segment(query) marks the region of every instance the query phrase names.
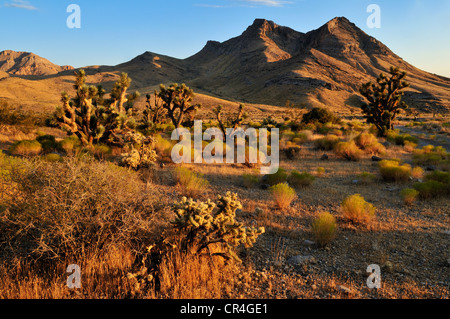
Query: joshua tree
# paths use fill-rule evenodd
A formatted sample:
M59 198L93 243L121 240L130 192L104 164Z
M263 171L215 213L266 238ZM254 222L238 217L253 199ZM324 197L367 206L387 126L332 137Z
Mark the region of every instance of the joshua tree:
M122 73L111 92L111 98L107 100L104 99L105 90L100 86L90 86L86 85L86 75L84 70L75 73L76 77L74 87L76 91L76 96L72 98L64 91L61 99L63 107L57 109L55 116L60 126L72 135L76 135L84 145L92 145L99 142L113 144L113 141L118 139L117 133L122 130L133 126L133 120L131 117L131 110L133 103L139 96L138 92L127 95L127 90L130 86L131 80L126 73Z
M224 141L226 141L227 136L226 131L226 126L229 127L233 128L233 130L236 130L248 116L248 113L245 112L245 106L244 104L240 104L238 112L235 119L232 119L228 118L226 122L226 124L224 124L222 117L223 106L219 105L216 109L212 109L217 118L219 126L223 134Z
M160 92L156 94L161 100L163 108L167 111L167 115L171 120L176 129L178 129L183 121L184 117L193 113L202 105L199 104L191 105L194 95L193 90L183 84L181 86L175 83L166 88L162 83L160 86Z
M361 86L360 93L369 101L361 107L368 123L373 124L377 127L379 136L383 137L387 136L387 131L393 129L393 122L402 109L407 109L408 107L405 103L401 101L404 92L402 91L410 85L403 80L406 76L406 72L401 72L398 68L390 67L390 75L389 79L386 75L382 74L378 77L375 84L369 82Z

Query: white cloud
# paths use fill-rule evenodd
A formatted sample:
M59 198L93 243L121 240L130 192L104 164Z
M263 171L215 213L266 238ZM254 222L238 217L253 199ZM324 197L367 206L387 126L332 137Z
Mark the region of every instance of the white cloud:
M18 8L28 10L36 10L38 9L29 2L30 1L20 0L13 0L13 1L9 3L5 3L4 6L7 7L14 8Z

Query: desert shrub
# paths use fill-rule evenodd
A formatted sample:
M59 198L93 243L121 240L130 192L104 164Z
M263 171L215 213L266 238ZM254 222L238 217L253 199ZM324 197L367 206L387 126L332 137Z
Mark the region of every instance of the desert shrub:
M281 183L271 187L270 190L271 194L276 205L279 209L284 209L288 208L293 201L294 201L297 196L295 190L285 183Z
M179 202L175 203L173 210L176 215L172 224L178 232L177 237L181 240L180 245L184 251L191 251L197 253L207 252L213 245L220 250L212 255L219 255L227 259L233 258L237 261L240 261L235 251L236 247L243 245L248 248L252 247L258 236L265 232L264 228L260 228L246 227L241 223L235 220L237 210L243 208L238 199L237 194L228 192L224 197L219 195L216 203L209 200L206 202L196 202L191 199L184 198Z
M413 187L415 190L419 192L419 197L422 199L427 199L438 198L444 196L449 193L449 185L447 185L441 182L433 180L427 180L429 181L414 184Z
M243 174L242 176L242 180L243 186L247 188L251 188L256 187L259 183L260 179L258 175L252 174Z
M355 142L357 146L364 150L368 147L374 144L378 143L378 139L372 134L368 133L362 133L355 138Z
M431 173L427 174L425 178L428 181L432 180L440 182L446 184L450 184L450 172L444 172L436 170Z
M398 161L392 160L384 160L379 163L379 167L381 175L383 179L388 182L404 182L408 181L411 174L412 170L411 166L407 164L401 165Z
M77 148L78 149L81 145L81 143L77 136L73 135L65 138L60 142L60 147L68 154L73 154Z
M323 176L321 175L325 174L326 171L325 168L321 167L318 167L316 171L316 172L318 176Z
M60 162L50 163L37 158L16 163L11 169L10 180L18 185L15 195L15 200L10 203L0 219L0 232L2 236L0 247L3 256L7 255L37 259L69 258L73 260L99 254L113 247L122 246L138 250L143 249L143 242L155 231L152 227L153 205L151 201L153 196L134 172L119 167L110 163L70 157Z
M406 205L410 205L414 203L417 199L419 195L419 193L417 190L407 188L409 189L403 189L401 192L401 197L404 202Z
M414 167L411 172L411 177L418 179L422 179L424 176L424 172L425 174L424 170L420 167Z
M325 247L335 238L336 234L337 225L336 224L336 219L331 213L325 212L327 213L323 213L312 222L311 230L315 240L321 247Z
M58 154L54 153L49 153L51 154L47 154L43 157L45 161L50 162L58 162L62 161L62 157Z
M171 141L165 139L160 135L159 134L154 137L155 139L155 145L154 143L155 150L160 159L165 162L172 162L171 155L173 144Z
M350 221L357 223L368 223L374 218L376 209L373 205L365 201L365 200L360 194L356 194L346 198L341 204L340 208L344 218Z
M315 178L315 177L308 173L298 173L300 172L293 170L290 174L287 180L290 186L291 186L295 188L299 188L309 186L314 182Z
M357 175L358 179L362 184L369 184L373 182L376 178L376 176L374 174L366 172L363 172Z
M42 151L47 154L53 152L60 150L60 144L56 142L56 138L54 136L50 135L41 135L36 138L36 140L40 143L42 147Z
M153 143L154 141L152 137L146 137L138 133L136 133L129 131L125 136L124 140L127 153L123 154L120 160L119 164L123 166L131 168L137 170L143 168L149 167L155 163L156 157L156 153L153 149Z
M321 150L329 151L334 149L336 146L341 140L338 136L334 135L328 135L326 136L318 139L313 143L315 143L315 147Z
M449 161L449 155L443 147L439 146L435 147L430 145L424 147L421 149L416 149L413 156L414 162L419 165L436 165L444 163Z
M13 144L9 149L9 153L13 155L28 156L34 156L39 155L42 151L43 150L42 146L38 141L34 140L22 140L24 141L19 141Z
M302 123L308 124L311 123L318 123L325 124L330 122L333 123L339 123L340 121L341 120L330 111L326 109L322 108L313 108L312 110L307 113L303 115Z
M279 169L276 173L268 175L265 175L264 179L267 184L271 186L281 183L287 182L288 174L283 168L279 168Z
M292 142L298 145L299 145L303 144L308 141L311 140L313 133L312 131L304 130L301 131L295 134L294 139L293 137Z
M414 137L409 134L399 134L399 132L394 130L390 130L387 134L387 141L388 141L393 144L401 146L406 146L404 145L408 142L410 144L412 143L417 145L419 141L418 138Z
M196 173L184 167L179 166L175 168L174 172L174 176L178 186L182 194L189 197L195 197L205 192L209 185L209 182L205 179L204 179L202 174Z
M404 144L404 150L408 152L412 152L417 148L418 144L413 142L407 141L405 141Z
M362 158L363 151L358 148L354 141L349 141L351 142L341 142L336 145L335 150L337 156L346 159L350 161L358 161Z
M286 157L290 160L294 160L300 153L302 148L301 147L301 146L293 144L289 142L283 150L283 151L286 155Z

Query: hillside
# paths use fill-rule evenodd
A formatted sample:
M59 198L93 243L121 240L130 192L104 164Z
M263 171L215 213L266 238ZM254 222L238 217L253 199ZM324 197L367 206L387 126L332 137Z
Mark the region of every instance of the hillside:
M357 91L361 84L374 79L382 72L387 72L390 66L396 66L408 72L407 80L412 84L404 98L410 106L428 112L448 113L450 109L450 79L425 72L406 62L382 43L364 32L346 18L340 17L331 20L318 29L303 33L264 19L257 19L241 35L224 42L209 41L201 51L186 59L178 59L150 52L146 52L127 62L114 66L98 66L85 68L92 84L102 83L107 87L112 84L120 72L127 72L133 80L131 89L144 93L152 92L160 83L185 82L197 92L230 101L281 106L288 100L297 105L329 107L338 112L348 113L360 105L362 98ZM70 78L72 72L70 67L59 67L36 55L4 51L0 56L0 71L6 71L11 76L0 81L0 97L13 103L29 106L41 103L45 109L58 103L61 90L71 90Z

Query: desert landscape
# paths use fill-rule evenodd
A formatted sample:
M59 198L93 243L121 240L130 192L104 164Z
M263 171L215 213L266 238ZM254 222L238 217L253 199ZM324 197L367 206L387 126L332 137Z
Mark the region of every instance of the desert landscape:
M0 298L5 299L449 299L450 275L450 78L430 73L411 65L345 17L336 17L317 29L303 33L265 19L256 19L241 35L223 42L209 41L201 51L183 60L148 51L123 64L82 67L59 66L33 53L7 50L0 53ZM173 163L173 130L182 127L194 133L194 121L202 121L202 135L208 128L268 130L272 134L279 132L279 168L275 174L260 174L261 154L256 162L250 161L250 147L246 146L245 163ZM68 286L67 265L78 265L82 275L79 287ZM382 277L374 277L369 266L377 266ZM220 140L214 151L229 149Z

